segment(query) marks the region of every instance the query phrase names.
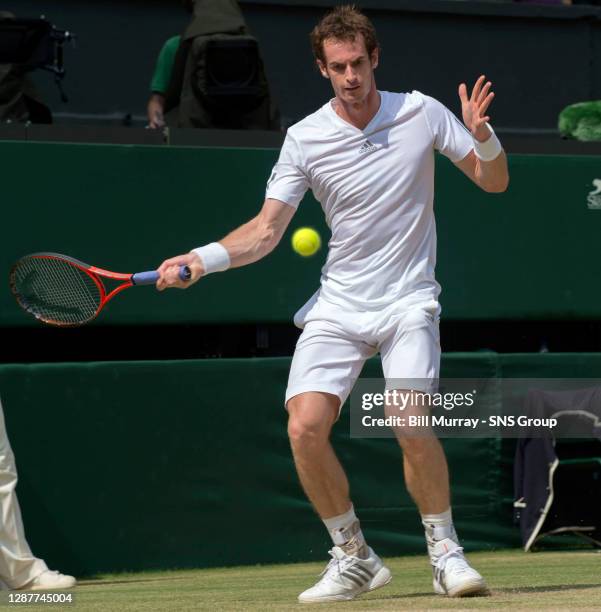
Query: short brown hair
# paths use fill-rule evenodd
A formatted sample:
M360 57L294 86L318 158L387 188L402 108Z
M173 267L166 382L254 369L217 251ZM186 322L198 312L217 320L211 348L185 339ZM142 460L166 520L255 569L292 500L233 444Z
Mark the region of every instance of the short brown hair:
M353 42L359 33L363 36L369 57L379 47L374 26L368 18L354 5L343 5L335 8L324 16L311 32L310 36L313 53L316 59L325 62L323 44L326 39L333 39Z

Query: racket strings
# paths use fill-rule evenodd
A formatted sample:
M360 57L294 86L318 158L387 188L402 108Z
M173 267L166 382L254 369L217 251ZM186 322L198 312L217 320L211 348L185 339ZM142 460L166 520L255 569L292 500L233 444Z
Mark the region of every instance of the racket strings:
M92 319L97 313L102 301L101 290L90 274L68 261L55 258L38 256L24 258L18 263L13 272L13 290L22 306L29 312L43 321L67 325L77 325Z

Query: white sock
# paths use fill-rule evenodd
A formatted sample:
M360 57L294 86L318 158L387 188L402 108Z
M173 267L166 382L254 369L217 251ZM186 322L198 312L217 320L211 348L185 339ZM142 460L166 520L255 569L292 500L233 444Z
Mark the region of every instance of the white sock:
M444 512L439 514L427 514L421 515L422 523L425 529L425 534L429 552L431 557L436 542L449 538L458 544L458 540L452 520L452 512L450 508Z
M339 546L346 554L363 558L367 558L369 554L365 540L361 530L359 521L355 514L353 505L346 513L326 519L322 519L330 535L335 546Z

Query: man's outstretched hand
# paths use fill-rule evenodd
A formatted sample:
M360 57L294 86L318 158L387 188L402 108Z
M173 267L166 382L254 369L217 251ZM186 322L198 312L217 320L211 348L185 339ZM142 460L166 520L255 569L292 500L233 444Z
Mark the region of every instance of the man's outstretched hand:
M461 100L464 124L476 139L481 142L485 141L490 137L491 133L486 124L491 118L486 114L495 94L490 89L493 84L489 81L485 83L485 74L479 77L474 86L470 97L468 99L466 83L460 84L458 92Z
M188 253L165 260L159 267L157 271L161 274L156 284L157 289L161 291L167 288L178 288L185 289L197 282L204 273L204 269L200 257L195 253ZM191 274L191 278L186 281L182 281L179 276L179 272L182 265L186 265L190 268Z

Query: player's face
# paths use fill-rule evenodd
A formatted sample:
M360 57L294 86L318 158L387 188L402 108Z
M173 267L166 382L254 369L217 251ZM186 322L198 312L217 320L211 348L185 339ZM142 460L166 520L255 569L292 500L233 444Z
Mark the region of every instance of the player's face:
M371 90L375 86L373 72L378 63L378 49L374 50L370 58L368 54L363 37L360 33L353 42L335 39L326 39L323 43L324 57L325 61L317 61L321 74L331 81L336 97L344 103L355 105L363 103L367 98Z

